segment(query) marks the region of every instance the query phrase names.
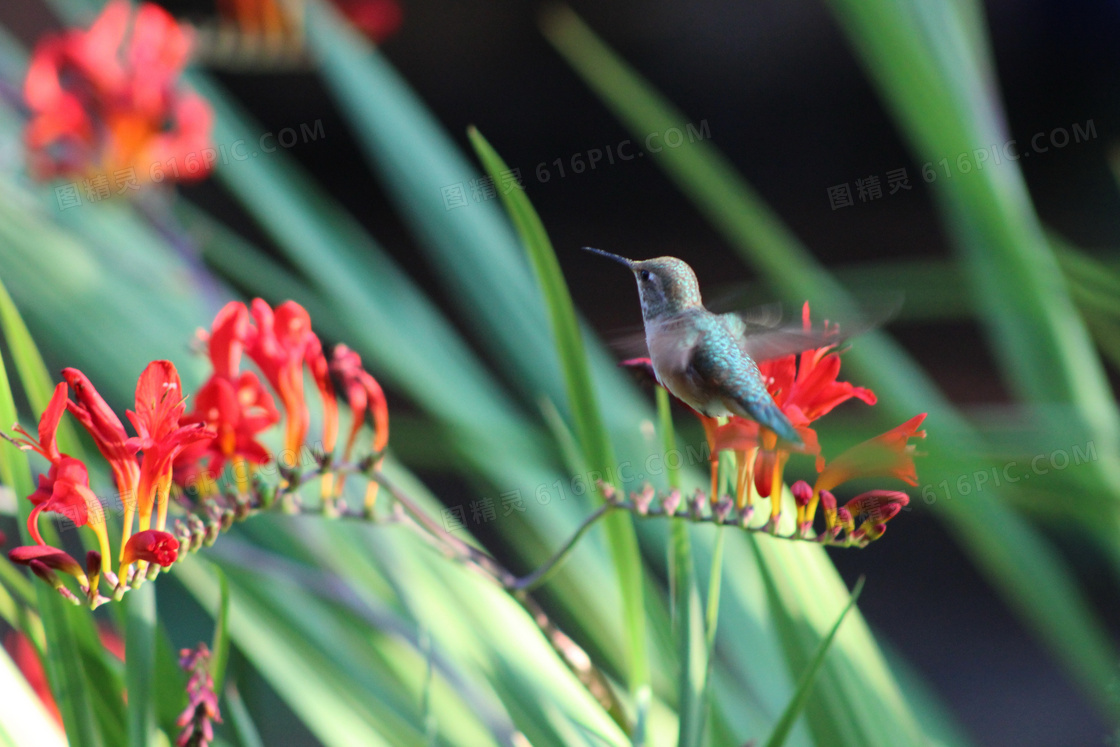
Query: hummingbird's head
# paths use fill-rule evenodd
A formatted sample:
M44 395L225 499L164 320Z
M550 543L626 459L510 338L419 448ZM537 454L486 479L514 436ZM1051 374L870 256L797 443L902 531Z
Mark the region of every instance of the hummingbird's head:
M626 265L633 273L638 284L644 319L649 320L702 305L698 282L693 270L686 262L674 257L660 257L642 261L633 261L601 250L585 247L589 251L605 256Z

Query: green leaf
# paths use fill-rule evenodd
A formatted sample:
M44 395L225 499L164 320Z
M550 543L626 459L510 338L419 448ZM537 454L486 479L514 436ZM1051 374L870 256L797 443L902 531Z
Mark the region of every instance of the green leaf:
M210 672L213 682L213 690L221 693L229 658L230 646L229 623L229 611L230 597L228 580L220 568L214 568L219 580L220 590L220 598L217 613L215 617L215 629L211 649Z
M224 712L226 721L232 728L237 738L240 747L264 747L264 743L248 709L237 688L231 683L226 686L224 694L226 708Z
M1111 453L1120 448L1120 422L1114 402L1103 370L1061 278L1059 266L1032 205L1019 164L1013 161L1001 164L999 169L972 167L959 178L936 179L932 184L978 304L984 309L978 320L986 325L1006 378L1027 402L1069 404L1071 408L1060 417L1078 416L1101 448ZM934 162L963 153L971 160L988 144L1008 140L982 13L977 3L961 2L931 5L915 0L833 0L832 7L853 48L911 146L916 162ZM1098 465L1115 492L1120 485L1120 471L1115 463Z
M126 651L126 683L128 695L128 743L130 747L147 747L153 743L156 735L156 720L154 700L154 690L162 684L155 681L155 653L157 620L155 583L149 581L130 591L125 597L126 617L125 637Z
M521 189L510 189L502 193L502 200L526 249L545 300L566 385L576 435L588 464L606 475L616 463L608 432L603 425L578 322L568 289L550 241L538 215ZM632 695L648 683L650 674L646 647L642 563L631 517L621 512L613 512L604 519L613 558L623 596L625 623L628 634L630 663L629 684ZM469 136L476 153L495 183L501 183L501 174L508 171L506 164L478 131L471 127Z
M706 623L701 619L699 594L694 570L688 523L684 520L672 519L669 562L671 588L673 592L673 623L676 636L679 666L678 681L678 745L701 745L705 718L708 709L707 692L712 664L716 618L712 611L718 607L721 553L714 559L709 591L709 605ZM655 389L663 453L674 453L676 446L668 391L659 386ZM667 482L672 489L679 488L679 470L667 466Z
M54 391L54 385L37 347L5 287L0 282L0 329L11 353L15 367L34 413L42 413L46 408ZM64 418L59 424L56 434L56 438L61 451L81 459L85 456L72 424Z
M812 659L800 677L794 697L783 712L766 743L766 747L782 747L787 739L794 724L804 708L812 692L828 651L840 627L848 613L855 605L862 591L864 580L861 576L852 592L850 600L840 614L832 628L821 641Z
M703 614L693 566L688 521L684 519L671 519L671 570L674 593L674 621L680 670L678 678L678 707L679 721L678 744L682 747L695 747L701 744L706 710L705 692L708 667L705 642Z

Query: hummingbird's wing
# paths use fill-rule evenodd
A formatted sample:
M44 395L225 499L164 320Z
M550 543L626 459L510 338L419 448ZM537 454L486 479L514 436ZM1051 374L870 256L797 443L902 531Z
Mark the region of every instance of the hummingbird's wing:
M901 305L901 296L873 312L856 319L846 319L840 324L831 323L827 326L815 324L807 328L801 320L790 320L783 322L779 305L773 304L742 312L725 313L719 315L733 336L739 339L742 350L757 362L767 361L812 349L835 345L878 326L896 313Z
M696 348L702 341L704 330L687 316L654 323L647 338L650 356L656 363L661 372L682 372L690 366Z

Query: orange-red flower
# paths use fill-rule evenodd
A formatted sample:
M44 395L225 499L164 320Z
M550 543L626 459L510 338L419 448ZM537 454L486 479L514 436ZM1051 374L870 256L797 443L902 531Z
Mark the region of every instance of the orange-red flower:
M131 522L135 508L140 475L140 469L135 457L137 444L130 441L121 421L104 400L90 381L80 370L67 368L62 371L63 378L73 390L76 401L67 401L66 406L69 411L90 434L103 457L109 462L124 507L126 532L130 532Z
M373 453L379 455L375 467L380 467L389 436L389 420L387 403L382 388L373 376L363 369L359 354L340 343L334 348L331 368L340 380L352 413L351 427L344 450L344 459L349 460L358 434L364 422L367 408L373 419L374 433L372 447ZM368 484L364 504L367 511L372 512L377 498L379 483L372 479ZM340 481L339 492L343 488Z
M180 425L184 407L180 377L170 361L152 361L137 380L135 409L127 414L138 435L130 439L121 422L86 376L76 369L64 369L63 376L74 390L78 402L67 402L69 410L90 433L103 456L110 463L124 506L122 548L133 534L133 517L138 514L140 530L150 528L153 508L157 511L156 527L161 529L165 525L174 458L185 448L214 438L215 433L198 424ZM137 452L142 452L144 459L137 461Z
M138 532L131 537L126 544L121 559L121 566L122 570L132 563L139 561L145 561L158 564L165 567L172 565L177 558L179 543L175 537L167 532L155 530L146 530Z
M819 500L822 494L849 480L859 477L895 477L913 486L917 485L916 469L914 463L915 447L908 442L912 438L925 438L926 432L917 430L927 415L922 413L884 433L850 448L828 463L818 476L813 489L813 498L806 511L808 522L812 521ZM862 503L846 506L854 518L861 511ZM876 495L874 490L864 496Z
M909 502L909 496L903 492L888 490L874 490L862 494L849 501L845 506L852 522L858 519L862 519L858 528L851 532L851 539L858 542L872 541L882 536L886 529L886 523L900 512Z
M89 29L47 35L35 46L25 84L25 97L32 114L25 134L33 170L42 177L100 174L139 182L163 180L165 172L183 180L205 177L211 160L201 156L210 144L212 114L209 105L198 95L182 90L177 83L190 51L191 37L163 8L145 2L134 12L127 0L112 0Z
M179 425L185 406L180 377L174 365L168 360L150 362L138 380L135 399L136 410L126 412L138 435L128 441L144 454L140 469L137 504L140 530L150 529L153 504L157 511L156 529L165 527L174 460L180 452L193 444L212 442L216 433L199 424ZM131 533L131 526L127 525L125 529Z
M339 11L360 31L373 42L382 42L398 30L403 20L403 12L398 0L332 0ZM275 0L218 0L219 14L236 22L244 33L281 35L298 32L298 27L293 27Z
M257 439L258 434L277 423L280 418L272 397L255 373L239 371L249 320L248 309L240 302L230 302L217 314L209 333L202 333L207 343L213 373L193 398L194 409L183 421L202 423L217 434L214 439L197 443L182 450L175 461L175 481L184 485L192 485L205 473L207 483L219 477L228 461L241 459L251 464L264 464L271 458L269 452Z
M389 420L387 402L383 391L376 379L363 368L360 356L345 345L339 344L334 348L331 369L338 375L353 415L353 419L344 451L344 459L349 459L358 434L364 421L364 415L368 408L373 420L374 434L372 449L374 453L381 453L388 443L389 433Z
M40 544L14 548L9 553L9 560L15 564L28 565L36 561L53 570L59 570L74 577L84 586L88 586L88 580L85 572L77 561L66 552L50 546Z
M814 486L816 491L829 490L855 477L889 476L898 478L913 486L918 485L914 461L915 447L909 444L910 438L925 438L925 431L916 430L927 415L923 412L887 432L854 446L830 461L818 477Z
M28 529L38 546L46 545L37 526L42 511L61 513L78 526L89 525L98 537L103 552L107 551L108 543L104 517L100 502L90 488L87 469L81 461L59 451L56 442L57 427L68 402L68 385L63 382L56 386L50 402L40 418L37 440L19 425L14 428L21 435L17 442L23 448L33 450L47 459L51 465L47 475L39 474L37 490L28 497L34 507L28 518Z
M320 341L311 328L310 317L304 308L293 301L283 302L274 311L262 298L252 301L251 312L255 325L246 326L245 352L260 368L274 390L279 396L285 411L286 421L285 449L297 455L305 440L308 428L309 416L303 385L303 365L307 362L322 396L325 410L324 427L324 452L333 451L337 430L337 416L336 403Z

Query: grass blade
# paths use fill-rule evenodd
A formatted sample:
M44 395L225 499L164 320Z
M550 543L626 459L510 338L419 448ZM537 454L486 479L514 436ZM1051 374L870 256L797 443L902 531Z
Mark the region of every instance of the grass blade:
M213 690L221 693L228 664L230 648L229 617L230 593L228 580L224 572L219 568L215 568L220 587L220 598L215 621L215 627L211 650L210 671L213 681Z
M14 365L31 407L36 414L44 411L53 393L54 384L40 353L21 316L2 282L0 282L0 329L12 355ZM62 419L58 426L56 437L61 451L81 459L83 454L82 448L72 424L66 419Z
M712 647L708 642L714 634L714 620L709 607L707 636L700 610L700 602L687 522L674 518L671 529L669 559L671 589L673 593L673 623L676 637L679 669L678 678L678 744L682 747L702 744L704 721L708 706L706 694L711 668ZM668 393L663 387L656 387L656 398L663 453L674 453L676 446ZM713 574L709 594L718 600L719 570L716 559L713 563ZM678 470L669 468L667 478L670 488L679 488Z
M824 663L825 658L838 631L849 611L855 606L864 584L864 580L861 576L852 592L850 601L844 608L830 631L821 641L809 665L800 677L794 697L784 711L766 743L766 747L782 747L789 735L795 722L803 710L816 683L817 677Z
M126 610L126 666L125 671L128 700L128 747L147 747L155 742L156 722L154 702L154 689L159 686L154 677L157 616L156 611L156 583L146 583L128 593L124 602Z
M603 425L578 322L571 298L550 241L539 217L522 190L511 189L502 193L502 200L527 251L546 304L566 385L576 435L588 465L607 475L615 462L608 432ZM603 519L623 598L625 624L628 634L630 667L629 682L631 692L634 696L649 683L650 673L646 648L642 562L631 517L621 512L614 512ZM470 128L469 138L486 170L498 184L508 167L476 128Z
M241 747L264 747L264 743L248 709L237 688L233 684L228 684L224 692L226 708L226 720L232 728Z
M47 712L38 696L28 684L27 680L6 651L0 647L0 689L4 694L4 708L0 709L0 744L16 747L31 745L46 747L66 747L66 741L54 718Z

